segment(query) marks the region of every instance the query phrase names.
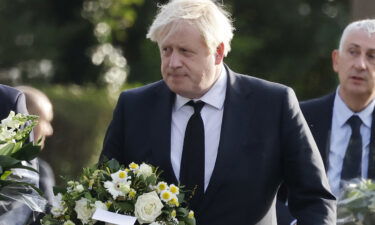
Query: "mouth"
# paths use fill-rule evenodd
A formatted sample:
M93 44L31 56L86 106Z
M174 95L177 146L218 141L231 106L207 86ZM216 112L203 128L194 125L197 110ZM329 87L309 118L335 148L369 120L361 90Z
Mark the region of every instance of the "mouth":
M353 75L355 76L350 76L349 78L354 81L356 82L360 82L365 81L364 77L360 76L359 76Z

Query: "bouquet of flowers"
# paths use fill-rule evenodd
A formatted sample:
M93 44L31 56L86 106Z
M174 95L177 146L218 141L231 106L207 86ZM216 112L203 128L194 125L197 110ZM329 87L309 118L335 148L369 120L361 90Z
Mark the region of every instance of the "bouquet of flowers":
M41 192L35 185L38 184L38 172L27 162L35 158L40 151L40 145L30 142L29 136L33 128L37 123L38 117L33 115L15 114L15 112L11 111L7 118L3 119L0 124L0 218L2 222L6 223L5 219L1 217L1 215L7 212L16 206L20 205L20 203L25 204L33 210L41 212L47 201L40 196Z
M337 224L354 225L371 225L375 224L375 184L371 180L359 179L355 179L351 181L344 184L344 191L342 195L338 200L338 207L337 211L338 215L337 220Z
M103 222L97 221L92 218L96 210L103 210L129 216L135 217L134 221L137 220L137 224L166 225L195 225L195 220L193 211L188 210L184 198L185 193L180 187L173 184L169 185L160 179L161 171L151 165L144 163L140 164L132 163L126 168L115 160L111 160L99 165L97 165L92 168L84 168L83 173L77 181L67 181L67 188L59 189L55 188L56 198L50 213L42 219L42 225L84 225L103 224Z

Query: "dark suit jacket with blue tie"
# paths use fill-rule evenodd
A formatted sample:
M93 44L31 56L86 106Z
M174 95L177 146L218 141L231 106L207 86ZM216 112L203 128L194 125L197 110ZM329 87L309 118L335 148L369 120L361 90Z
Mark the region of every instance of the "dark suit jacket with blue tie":
M331 133L333 110L334 102L336 91L325 96L301 102L300 106L304 116L310 128L316 142L324 163L327 172L329 165L330 137ZM369 156L369 160L368 177L375 180L375 151L374 153L375 145L374 138L375 132L375 114L373 111L373 117L371 129L370 150ZM278 202L278 219L279 225L289 225L294 219L289 213L287 208L282 206L280 202ZM286 200L285 192L281 194L281 199Z
M333 110L333 106L335 97L335 92L330 94L323 97L301 102L300 106L303 113L314 137L320 151L326 170L328 169L329 161L330 138L331 132ZM370 147L369 160L368 177L374 179L375 177L375 151L374 153L375 145L374 141L375 129L375 115L373 111L373 117L371 129Z
M328 183L324 173L323 164L314 141L300 110L294 92L289 88L282 85L234 73L227 68L228 81L219 147L214 170L203 200L199 209L195 212L198 225L271 225L276 224L275 203L275 198L279 185L284 180L291 190L289 204L302 225L330 225L335 223L335 199L328 190ZM114 158L126 165L132 162L146 162L160 167L165 172L161 175L170 183L178 183L173 171L170 160L171 126L171 118L172 108L175 98L175 94L171 92L162 80L139 88L123 92L120 97L105 137L102 155L108 158Z

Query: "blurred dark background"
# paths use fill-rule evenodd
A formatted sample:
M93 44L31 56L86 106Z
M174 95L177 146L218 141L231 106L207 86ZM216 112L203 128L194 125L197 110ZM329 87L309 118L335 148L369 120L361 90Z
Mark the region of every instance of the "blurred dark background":
M120 91L158 80L160 79L160 61L157 46L144 37L156 12L158 4L167 1L137 0L0 0L0 83L11 85L30 85L40 89L48 95L54 106L55 117L53 121L54 135L48 139L42 157L51 163L56 174L67 176L74 176L81 171L82 167L95 163L100 152L104 134L110 120L114 105ZM331 52L338 44L339 37L346 24L355 19L370 17L375 14L375 1L370 0L222 0L232 14L236 29L231 51L225 61L235 71L286 84L294 88L300 100L320 96L333 90L337 84L337 79L331 68Z

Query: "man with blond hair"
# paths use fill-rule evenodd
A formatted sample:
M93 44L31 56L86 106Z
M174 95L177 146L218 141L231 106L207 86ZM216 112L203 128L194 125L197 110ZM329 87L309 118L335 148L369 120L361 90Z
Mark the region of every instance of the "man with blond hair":
M314 225L335 224L335 200L328 188L328 184L321 159L314 141L300 110L294 92L289 87L233 72L223 62L224 57L228 54L234 29L229 14L219 5L209 0L173 0L161 7L146 36L157 43L160 51L162 80L136 89L126 91L121 94L116 107L104 141L102 158L115 158L123 164L146 162L157 166L164 171L161 176L169 183L178 183L193 191L188 205L194 210L198 225L271 225L276 224L275 195L281 182L284 181L291 190L289 203L301 225Z

